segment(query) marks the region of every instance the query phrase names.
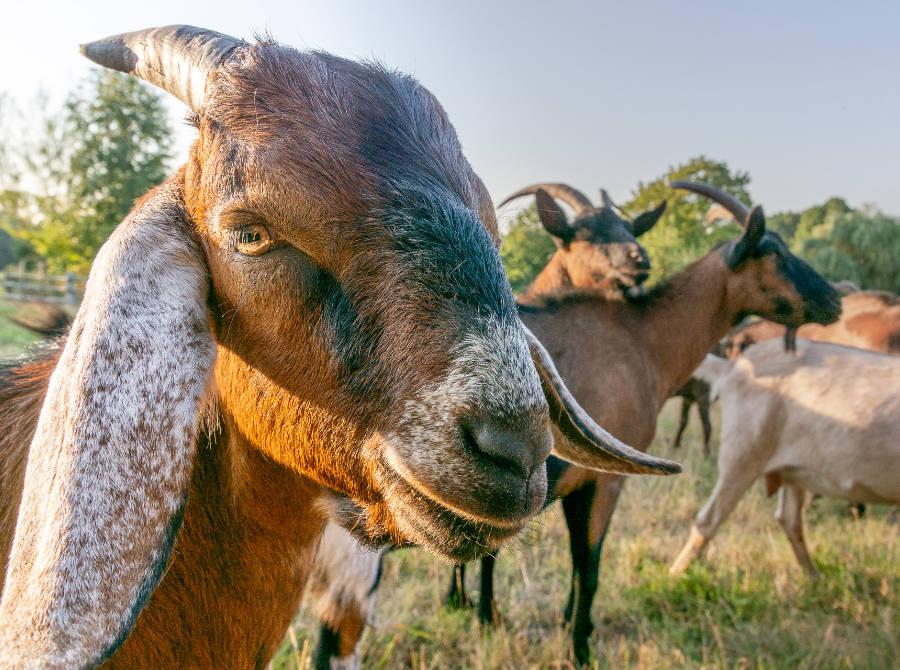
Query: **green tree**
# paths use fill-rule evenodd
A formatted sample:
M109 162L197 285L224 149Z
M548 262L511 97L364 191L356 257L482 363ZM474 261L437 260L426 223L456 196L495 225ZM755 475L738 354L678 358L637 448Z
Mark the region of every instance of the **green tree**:
M512 288L517 293L523 291L541 271L556 248L551 236L545 231L539 220L536 207L531 205L517 215L503 239L500 253Z
M830 280L835 281L846 279L852 280L864 289L886 290L900 294L900 220L868 208L857 210L850 209L842 200L833 198L822 206L805 211L801 216L801 225L793 245L797 253L809 261L812 266ZM821 218L820 224L809 227L808 231L803 229L802 219L811 211L810 220L819 215L822 208L828 208L829 204L833 206ZM834 205L835 201L841 202L843 208Z
M7 231L26 241L46 260L51 271L73 270L85 273L100 246L143 193L166 178L173 134L160 95L135 78L98 68L69 96L60 115L45 122L40 140L28 152L27 163L30 180L35 186L26 205L19 204L17 218L26 217L32 224L5 225Z
M665 198L668 203L666 212L657 224L639 240L649 254L653 267L649 281L653 283L678 271L710 250L716 243L732 238L741 231L734 222L708 222L705 217L712 204L708 199L682 190L672 189L666 184L676 180L702 182L722 189L746 204L751 204L748 188L750 177L746 172L732 172L726 163L712 160L701 155L671 169L667 173L648 183L639 182L632 199L622 207L631 217L657 206Z

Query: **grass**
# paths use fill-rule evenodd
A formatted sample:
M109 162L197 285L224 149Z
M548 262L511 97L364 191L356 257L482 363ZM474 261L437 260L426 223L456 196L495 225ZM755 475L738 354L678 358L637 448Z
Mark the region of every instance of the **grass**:
M853 519L842 501L817 499L807 511L807 541L822 574L819 580L809 580L797 565L788 542L774 518L775 499L767 499L760 484L751 489L711 543L709 550L681 579L668 576L668 567L686 540L693 517L711 491L716 475L715 463L702 458L698 426L692 423L680 452L668 448L677 419L675 403L665 407L652 451L683 461L686 473L671 478L633 477L625 487L607 539L593 615L597 628L591 640L595 668L716 668L767 669L892 668L900 657L900 511L888 506L870 506L863 519ZM561 614L567 596L570 567L567 533L558 504L538 518L524 537L502 552L496 571L496 594L505 622L495 629L482 629L471 612L450 611L440 606L450 573L449 566L422 550L403 550L387 555L375 624L362 639L364 669L560 669L574 667ZM302 610L272 665L278 670L308 667L318 623ZM471 569L468 576L470 595L477 598L478 569Z
M0 363L16 359L28 350L29 346L42 340L39 336L15 324L6 317L18 315L23 307L22 303L0 299Z

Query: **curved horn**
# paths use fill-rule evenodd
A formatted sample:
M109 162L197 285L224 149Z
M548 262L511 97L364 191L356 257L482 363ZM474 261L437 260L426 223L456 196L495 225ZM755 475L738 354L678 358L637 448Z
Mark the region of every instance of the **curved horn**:
M732 196L714 187L709 185L683 181L674 181L669 183L670 188L678 188L688 190L697 193L706 197L721 205L730 212L741 226L746 226L750 210L742 203Z
M116 35L80 46L81 53L94 62L108 68L135 75L159 87L178 98L196 113L203 107L207 76L228 59L234 49L245 42L213 31L186 25L171 25Z
M577 190L565 184L559 183L538 183L523 188L508 197L497 206L501 207L513 200L522 196L534 194L539 189L543 189L553 197L562 201L574 209L577 215L594 207L589 199Z

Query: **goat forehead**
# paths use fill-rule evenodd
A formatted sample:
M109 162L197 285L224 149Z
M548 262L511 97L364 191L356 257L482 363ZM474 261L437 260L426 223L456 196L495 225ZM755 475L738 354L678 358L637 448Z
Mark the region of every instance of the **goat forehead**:
M270 44L262 44L249 48L233 65L223 68L213 83L213 96L207 112L236 139L266 152L270 168L292 175L299 183L320 183L329 186L323 200L376 199L393 190L416 185L422 188L445 188L473 204L477 198L468 167L451 124L433 96L412 78L371 63L358 63L321 53L306 53Z

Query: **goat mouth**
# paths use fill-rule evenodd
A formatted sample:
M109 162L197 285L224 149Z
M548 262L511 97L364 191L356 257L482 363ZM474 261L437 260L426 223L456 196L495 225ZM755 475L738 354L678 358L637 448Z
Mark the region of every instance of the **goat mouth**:
M476 520L455 510L424 494L421 490L398 477L385 499L402 541L425 547L443 558L456 562L464 562L478 558L498 549L503 543L518 534L526 525L528 518L522 518L515 522L499 522L491 520Z

